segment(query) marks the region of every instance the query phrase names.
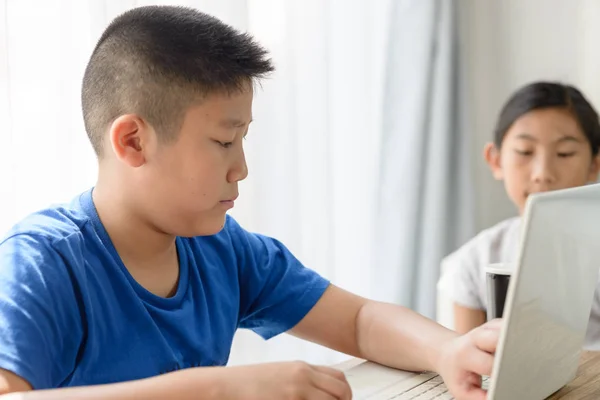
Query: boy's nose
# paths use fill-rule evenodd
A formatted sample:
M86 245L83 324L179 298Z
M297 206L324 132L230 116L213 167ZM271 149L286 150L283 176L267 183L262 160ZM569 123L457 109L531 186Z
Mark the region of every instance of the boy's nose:
M236 162L232 166L228 174L227 179L229 183L238 182L244 180L248 175L248 168L245 157L243 149L240 156Z

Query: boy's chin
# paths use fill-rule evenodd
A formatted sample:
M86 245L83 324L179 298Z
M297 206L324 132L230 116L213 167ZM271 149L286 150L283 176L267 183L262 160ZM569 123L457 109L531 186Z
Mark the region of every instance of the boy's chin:
M178 233L177 236L184 237L210 236L217 234L222 231L224 227L226 219L224 214L222 218L211 218L210 221L206 220L200 221L192 226L188 226L185 230Z

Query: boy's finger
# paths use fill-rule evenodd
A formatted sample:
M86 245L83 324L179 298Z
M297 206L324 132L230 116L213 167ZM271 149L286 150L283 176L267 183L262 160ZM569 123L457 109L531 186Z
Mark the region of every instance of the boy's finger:
M504 323L503 319L498 318L490 321L481 326L482 329L487 329L500 330L502 327L503 321Z
M464 368L467 372L477 374L481 376L484 375L491 375L493 367L494 360L494 356L488 353L478 350L474 350L469 353L463 362Z
M486 400L487 396L487 391L478 387L473 387L467 391L464 397L460 397L465 399L466 400Z
M481 389L481 377L475 374L467 374L467 376L460 380L458 387L458 392L452 394L457 398L468 400L485 400L487 392Z
M341 371L336 369L323 366L314 366L313 368L322 373L326 374L339 380L344 382L348 382L347 381L345 374Z
M500 331L495 329L478 329L472 332L472 338L475 345L478 349L491 354L494 354L496 351L500 335Z
M315 368L312 378L313 384L318 388L334 398L341 400L351 400L351 388L346 380L340 380L337 376L333 376L326 371L322 372L322 369Z

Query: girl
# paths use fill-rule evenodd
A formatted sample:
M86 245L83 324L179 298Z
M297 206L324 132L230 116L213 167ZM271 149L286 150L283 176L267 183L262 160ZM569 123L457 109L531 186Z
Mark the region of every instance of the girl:
M597 180L600 166L600 126L598 114L578 89L572 86L549 82L534 82L515 92L502 109L498 120L493 143L486 144L484 151L484 156L495 178L503 181L508 196L522 215L529 194L584 185ZM506 220L482 232L442 262L442 275L438 284L439 291L453 302L455 329L462 334L486 322L486 290L485 267L491 263L513 262L517 255L519 234L520 216ZM600 348L600 295L596 294L586 339L586 348Z

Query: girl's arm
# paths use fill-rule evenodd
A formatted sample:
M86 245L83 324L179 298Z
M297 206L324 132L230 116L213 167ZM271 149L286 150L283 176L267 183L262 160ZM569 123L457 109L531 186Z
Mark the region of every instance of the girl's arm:
M474 309L465 307L454 303L454 327L457 332L461 334L464 334L479 326L484 324L486 321L486 314L484 310Z

